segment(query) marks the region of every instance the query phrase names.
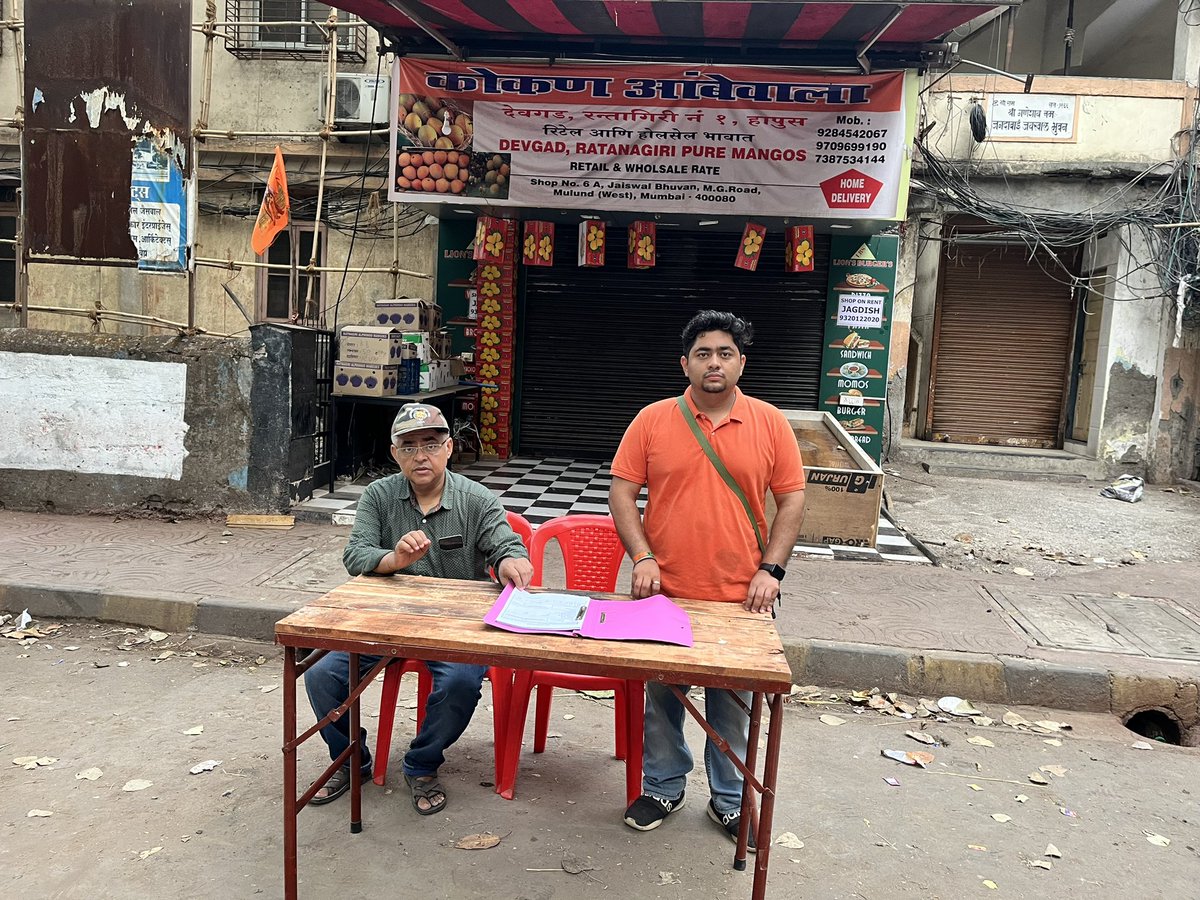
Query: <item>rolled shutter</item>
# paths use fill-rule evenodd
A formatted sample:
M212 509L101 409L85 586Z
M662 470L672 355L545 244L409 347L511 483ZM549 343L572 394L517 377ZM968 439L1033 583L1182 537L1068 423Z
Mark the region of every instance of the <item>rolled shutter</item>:
M633 416L649 402L680 394L687 385L680 366L682 326L700 309L728 310L752 322L755 334L740 387L747 393L783 408L817 409L829 252L828 238L817 236L815 271L799 275L783 272L783 229L769 231L757 272L746 272L732 267L741 233L694 231L660 226L657 233L658 259L653 270L629 270L625 263L626 229L609 226L607 264L599 268L577 267L575 227L559 226L553 267L524 267L519 339L517 449L522 454L609 459Z

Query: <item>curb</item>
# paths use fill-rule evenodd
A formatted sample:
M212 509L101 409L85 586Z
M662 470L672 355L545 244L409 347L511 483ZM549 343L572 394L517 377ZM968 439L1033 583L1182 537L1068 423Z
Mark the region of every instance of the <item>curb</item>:
M937 650L923 650L793 638L783 644L795 683L856 690L874 687L918 697L962 696L974 702L1034 706L1081 712L1112 713L1123 720L1140 711L1160 710L1176 721L1182 733L1200 729L1200 671L1191 677L1132 670L1124 658L1111 668L1063 664L1033 658ZM27 608L32 617L99 620L175 632L194 631L273 643L275 623L295 610L299 604L250 602L245 599L161 593L109 593L98 589L58 588L44 585L13 583L0 584L0 610L17 613Z

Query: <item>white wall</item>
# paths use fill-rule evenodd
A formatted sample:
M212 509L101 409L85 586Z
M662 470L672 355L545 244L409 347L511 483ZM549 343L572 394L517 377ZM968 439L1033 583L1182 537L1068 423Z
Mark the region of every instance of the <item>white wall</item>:
M925 121L935 123L925 142L940 155L959 162L972 161L985 170L1033 173L1042 169L1074 167L1090 173L1101 167L1137 169L1172 160L1171 138L1181 127L1191 108L1185 108L1185 87L1182 83L1082 78L1038 77L1033 93L1077 96L1076 140L1070 142L990 140L977 144L970 132L969 109L975 101L989 111L988 96L993 93L1021 94L1023 85L999 76L949 76L935 85L926 95Z

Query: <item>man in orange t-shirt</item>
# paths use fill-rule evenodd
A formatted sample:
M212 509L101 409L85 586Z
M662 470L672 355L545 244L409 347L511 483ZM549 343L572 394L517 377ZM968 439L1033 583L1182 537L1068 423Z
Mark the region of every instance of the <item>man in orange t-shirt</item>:
M683 397L697 424L749 502L757 529L737 496L706 455L675 397L645 407L628 427L613 462L609 505L617 530L633 562L632 597L638 599L655 594L742 603L749 611L765 614L772 610L803 518L805 480L799 447L786 417L773 406L745 395L736 387L746 362L744 350L753 337L750 324L728 312L703 310L684 328L682 368L691 385ZM683 733L684 707L668 686L648 681L646 691L642 795L626 810L624 822L639 831L653 830L684 803L684 785L694 763ZM705 753L710 792L707 814L736 843L744 777L708 737ZM706 719L744 761L750 720L730 691L706 688ZM766 490L774 496L777 512L768 536L765 511ZM644 520L635 502L643 484L649 491ZM758 535L764 535L765 552L760 550ZM739 692L748 707L750 694ZM756 850L751 832L749 850Z

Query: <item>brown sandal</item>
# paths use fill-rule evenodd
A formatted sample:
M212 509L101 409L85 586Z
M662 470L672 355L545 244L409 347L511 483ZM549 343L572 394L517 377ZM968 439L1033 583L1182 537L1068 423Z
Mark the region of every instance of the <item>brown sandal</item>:
M447 803L447 795L436 775L430 776L428 781L423 780L424 776L420 777L406 776L405 780L411 791L413 808L421 815L428 816L442 811ZM431 805L427 808L422 808L418 803L422 798ZM441 794L441 801L436 803L433 798Z

